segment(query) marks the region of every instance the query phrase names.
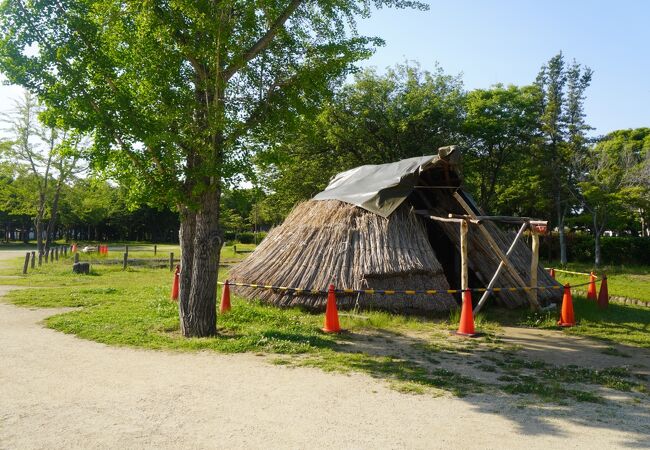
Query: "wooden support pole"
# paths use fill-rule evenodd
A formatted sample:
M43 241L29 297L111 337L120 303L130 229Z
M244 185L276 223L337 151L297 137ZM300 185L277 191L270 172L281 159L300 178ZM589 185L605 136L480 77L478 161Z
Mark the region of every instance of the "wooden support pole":
M23 272L23 274L27 274L29 265L30 257L30 252L27 252L26 255L24 263Z
M74 263L78 263L79 261L79 254L80 253L76 252L74 254Z
M57 245L55 248L54 246L54 252L55 260L58 261L59 259L59 249Z
M467 235L469 226L467 221L462 220L460 224L460 241L461 263L461 288L464 292L469 287L468 276L468 248Z
M127 256L128 257L129 250L129 246L127 245L125 245L125 253Z
M43 252L41 251L39 251L38 258L38 266L40 267L42 266Z
M125 252L123 254L123 270L125 270L127 268L128 264L128 254L129 253Z
M525 287L526 283L515 269L509 264L505 255L494 239L482 224L478 224L477 227L497 256L503 263L505 268L521 287ZM472 218L476 219L476 216L471 208L458 192L454 193L454 197L467 213ZM534 299L529 291L524 291L529 295L527 295L532 310L537 311L541 310L541 307L535 298Z
M504 262L501 261L487 287L487 291L483 293L474 311L475 316L481 309L487 300L490 294L489 290L493 288L502 270L505 266ZM527 223L523 223L516 236L506 254L506 259L514 249L519 239L527 227Z
M154 256L158 255L157 254L157 245L154 245Z
M537 277L539 258L539 235L533 230L531 234L532 240L531 247L532 253L530 273L530 286L533 288L537 288ZM538 301L538 293L537 289L533 289L532 288L531 292L536 301Z
M170 271L173 271L174 269L174 253L172 252L170 252L169 257L169 267Z
M31 269L33 270L35 267L36 252L34 251L32 251L31 254Z

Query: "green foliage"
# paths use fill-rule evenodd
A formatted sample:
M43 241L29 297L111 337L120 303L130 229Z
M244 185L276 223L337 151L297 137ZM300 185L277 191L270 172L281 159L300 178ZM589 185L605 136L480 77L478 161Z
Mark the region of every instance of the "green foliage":
M372 45L382 44L379 39L356 35L355 16L369 16L372 7L427 8L419 2L399 0L302 2L298 0L258 3L242 2L237 4L188 1L172 2L121 2L110 0L32 1L3 2L0 26L0 68L11 82L25 86L45 102L51 115L71 127L95 134L95 145L86 156L147 200L196 206L202 194L245 170L245 152L259 133L269 138L319 101L334 81L353 70L353 63L370 55Z
M323 104L321 112L316 117L304 116L300 127L275 146L262 154L256 160L259 167L258 178L272 193L264 203L271 209L285 214L299 201L309 199L325 187L334 174L359 165L391 162L399 159L435 153L439 147L455 141L460 128L464 95L460 78L447 75L439 68L433 72L423 71L414 65L399 65L380 76L373 70L366 70L355 75L354 83L345 86L330 100Z
M602 256L604 261L611 265L650 265L650 238L630 237L606 237L601 237ZM571 233L566 235L567 247L567 255L572 262L588 263L593 264L594 258L594 236L584 233ZM557 259L558 238L555 234L544 237L541 242L540 254L552 260Z
M463 155L463 165L467 186L483 209L494 214L515 214L525 216L543 215L548 209L548 197L538 195L542 178L540 167L533 163L531 148L539 144L538 131L540 127L541 103L542 93L537 85L519 87L495 85L489 89L478 89L467 93L465 105L465 119L463 123L463 143L467 150Z

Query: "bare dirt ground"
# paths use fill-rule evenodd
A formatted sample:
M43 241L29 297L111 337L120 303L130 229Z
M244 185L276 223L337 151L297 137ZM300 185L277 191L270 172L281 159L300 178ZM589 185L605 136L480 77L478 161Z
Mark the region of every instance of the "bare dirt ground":
M512 396L479 394L463 398L403 394L390 389L386 383L361 374L348 375L330 374L318 370L270 365L266 358L249 355L225 355L210 353L172 353L109 347L44 328L40 322L46 317L65 310L19 308L0 302L0 449L59 448L330 448L555 448L650 448L650 406L626 401L601 404L572 403L562 406L517 403ZM553 354L559 348L571 348L569 355L588 352L594 341L573 338L567 347L565 337L556 332L556 344L549 343L549 334L540 339L539 330L518 330L505 337L529 346L536 356ZM611 358L592 351L592 359ZM0 286L0 297L9 288Z

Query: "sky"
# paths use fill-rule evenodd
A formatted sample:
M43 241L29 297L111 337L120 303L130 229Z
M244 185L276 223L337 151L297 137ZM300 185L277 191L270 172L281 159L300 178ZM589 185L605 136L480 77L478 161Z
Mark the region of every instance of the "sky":
M594 70L592 83L586 94L585 109L588 123L594 128L593 135L605 134L616 129L650 127L650 1L552 0L448 0L427 2L430 6L429 11L386 9L376 11L370 18L359 21L359 33L383 38L386 44L361 66L374 66L380 71L395 64L410 61L418 62L424 70L433 69L437 62L449 74L462 74L466 89L486 88L496 83L523 85L531 83L544 63L562 50L568 63L573 59ZM20 89L14 86L0 86L0 112L5 112L11 107L12 99L20 94Z
M616 129L650 127L650 1L550 0L539 1L527 0L448 0L427 2L430 6L429 11L383 9L359 23L359 33L382 37L387 42L363 66L374 66L380 71L397 63L416 61L425 69L433 69L437 62L447 74L462 74L466 89L487 88L496 83L523 85L533 82L541 66L561 50L568 62L574 60L594 70L592 84L586 93L585 110L588 123L595 128L593 135L605 134Z

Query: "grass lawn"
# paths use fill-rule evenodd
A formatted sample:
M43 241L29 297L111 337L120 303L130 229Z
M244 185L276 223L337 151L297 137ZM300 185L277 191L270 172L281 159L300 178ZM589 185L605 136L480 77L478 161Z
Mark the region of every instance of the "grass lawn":
M341 315L341 324L348 332L336 335L322 333L323 315L304 312L298 309L280 309L234 298L232 312L218 316L218 337L186 339L180 335L177 305L169 300L172 274L166 269L130 268L124 271L119 266L95 265L90 276L72 275L69 260L46 265L18 278L0 278L0 283L29 286L38 289L14 290L7 298L14 304L31 307L80 307L75 310L55 315L46 320L46 326L105 344L180 351L211 350L219 352L250 352L266 355L275 364L317 367L341 372L358 371L387 381L397 390L413 393L432 393L449 392L461 396L483 391L511 395L533 395L546 401L560 402L568 398L578 401L601 402L601 397L592 391L603 386L644 396L646 388L636 375L626 368L608 372L585 369L577 382L574 373L538 361L532 362L517 357L517 350L504 344L499 338L500 324L494 319L550 327L556 319L550 316L534 316L519 312L506 315L490 309L478 318L476 326L485 334L477 339L450 338L449 331L457 327L457 314L436 320L407 317L379 312ZM582 300L575 299L580 325L566 332L593 336L642 347L650 347L648 335L649 311L613 305L606 313L591 307ZM19 275L22 265L18 258L10 268L0 270L0 275ZM225 247L222 259L232 259L244 257ZM220 279L227 277L226 270L220 270Z
M608 280L608 288L610 295L634 298L642 300L650 301L650 267L644 266L606 266L593 272L600 277L602 273L606 273ZM587 276L568 274L557 271L556 279L562 283L581 284L589 280ZM588 273L594 268L588 264L572 263L568 265L567 270L578 272ZM560 267L559 263L545 263L545 267ZM580 287L581 290L586 290L586 287Z

